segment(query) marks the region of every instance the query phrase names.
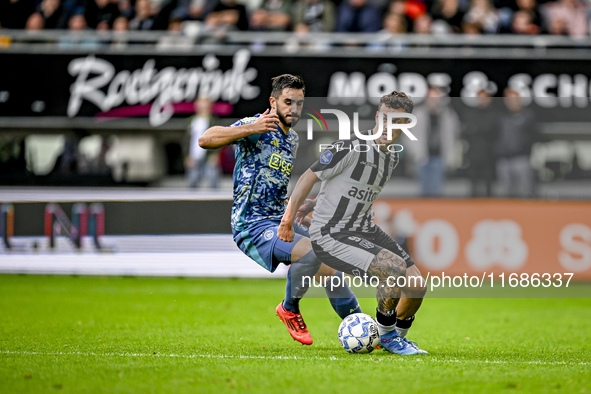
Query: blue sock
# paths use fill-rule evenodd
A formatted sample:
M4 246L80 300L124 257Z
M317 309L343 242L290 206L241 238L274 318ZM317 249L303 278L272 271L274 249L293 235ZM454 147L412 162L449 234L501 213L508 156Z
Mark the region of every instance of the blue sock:
M312 278L316 274L320 267L321 263L315 255L313 251L310 251L296 262L292 263L288 272L287 276L286 291L283 305L286 310L295 313L299 313L299 301L304 296L308 289L310 284L308 280L303 280L304 277Z
M341 280L341 286L332 288L332 290L330 285L325 286L326 293L335 312L343 319L349 315L355 313L361 313L362 311L357 299L355 295L344 280ZM339 271L334 276L339 276L343 279L343 273Z

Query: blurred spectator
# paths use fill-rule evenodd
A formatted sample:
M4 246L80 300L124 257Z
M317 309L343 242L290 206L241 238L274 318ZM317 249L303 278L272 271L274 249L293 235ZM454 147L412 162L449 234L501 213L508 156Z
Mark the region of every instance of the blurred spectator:
M173 18L169 23L167 34L160 37L155 47L159 50L176 50L187 51L192 49L194 44L194 37L186 36L182 34L182 25L183 21L177 18Z
M335 6L331 0L298 0L294 6L292 15L294 27L294 31L303 32L310 32L314 33L319 32L330 32L334 30L335 26Z
M134 18L129 21L129 30L150 30L153 28L155 15L153 7L149 0L136 0L135 7L135 14Z
M286 52L293 53L298 52L302 47L312 51L321 52L328 50L332 46L332 41L325 37L320 37L316 34L310 32L308 26L302 23L301 23L294 26L294 32L295 34L291 35L285 43L283 47Z
M384 18L383 25L383 29L378 32L378 36L368 44L367 48L376 51L381 51L385 49L388 49L392 51L399 51L405 48L406 44L403 40L397 39L392 41L392 35L399 34L403 34L407 32L407 28L405 19L403 15L394 13L390 13Z
M291 22L291 4L290 0L265 0L262 7L266 13L266 20L267 30L274 31L285 31L289 29Z
M184 20L193 20L204 21L207 16L213 9L217 4L217 0L178 0L176 3L176 7L171 14L175 17L180 18Z
M207 16L206 21L207 25L212 28L221 28L229 30L242 30L240 31L248 30L248 18L245 6L239 3L235 0L221 0L214 8L211 13Z
M28 19L25 26L26 30L31 31L38 31L44 29L44 20L43 16L39 13L33 13Z
M384 18L383 25L383 29L379 32L383 33L402 34L407 32L407 26L406 21L403 15L394 13L390 13Z
M77 48L94 49L101 44L97 39L90 36L81 36L79 33L87 30L87 23L83 14L76 14L71 17L68 22L68 29L71 33L60 38L58 45L61 48L71 48L75 47Z
M69 28L69 22L71 18L75 15L84 14L87 0L59 0L61 3L61 25L57 28Z
M495 160L493 148L499 128L499 116L498 112L493 105L493 99L488 91L482 89L478 94L476 108L467 108L462 117L464 129L463 137L469 145L466 154L468 174L471 184L471 193L472 197L491 197L492 185L494 177ZM482 192L480 186L484 185L484 191Z
M539 34L540 30L538 26L533 23L534 18L534 14L530 11L523 10L519 10L513 14L513 18L511 23L510 32L514 34L531 35Z
M545 10L547 21L548 31L552 32L552 30L557 31L560 33L563 29L556 29L556 25L563 26L567 33L571 36L575 36L579 37L586 36L588 31L588 7L578 0L558 0L558 1L545 4Z
M417 107L414 112L417 118L417 125L413 127L412 132L418 140L405 144L413 158L421 188L421 196L426 197L441 197L446 168L450 170L457 168L458 157L457 153L458 139L460 132L460 124L458 116L454 109L450 106L450 97L444 97L440 89L435 87L430 87L427 94L424 104Z
M36 12L43 16L44 22L44 29L61 29L66 28L67 24L67 20L64 14L62 5L60 0L43 0L38 6Z
M413 30L413 20L425 14L425 12L419 12L412 16L414 17L409 16L407 8L407 4L412 3L405 0L392 0L389 4L385 13L386 17L391 14L401 15L404 19L407 31Z
M11 29L21 29L25 28L28 19L35 9L33 1L28 0L0 0L0 28Z
M151 30L169 30L169 25L171 20L177 20L181 21L184 19L182 15L173 14L177 7L177 0L150 0L152 4L152 8L153 18L154 21Z
M483 33L489 34L493 34L497 32L499 28L499 17L496 10L490 0L472 0L468 11L464 17L462 22L473 25L480 26Z
M425 13L414 20L413 27L413 33L422 34L430 34L432 33L431 26L432 22L432 18L429 14Z
M117 0L89 0L86 5L85 16L89 27L94 29L100 24L106 24L110 30L114 21L119 15L119 9Z
M478 22L470 23L465 22L463 23L462 24L462 33L466 35L479 35L484 33L483 28Z
M118 0L117 3L120 16L121 15L127 18L128 21L132 19L134 16L134 8L132 3L131 0Z
M188 134L188 151L186 155L185 163L188 179L188 186L191 188L197 188L204 177L208 179L211 188L217 188L220 174L219 156L220 150L207 150L200 147L198 141L201 135L213 124L218 122L212 118L212 104L209 98L203 97L197 99L194 103L196 115L191 118Z
M114 20L112 30L115 32L119 32L119 33L123 32L127 32L129 29L129 20L124 16L119 16Z
M67 176L76 175L79 173L79 164L81 157L79 150L79 144L85 133L76 130L72 135L66 135L62 152L58 156L52 169L49 174L51 176L58 176L63 175Z
M542 27L542 17L539 5L537 0L517 0L516 2L518 10L529 11L532 16L532 23L536 25L541 31Z
M180 18L172 17L169 22L167 31L175 34L180 35L182 31L182 26L183 20Z
M284 31L288 30L291 23L291 4L286 0L266 0L261 8L259 8L252 12L249 22L249 30L254 31Z
M78 15L74 15L69 19L68 24L68 29L72 31L82 31L87 29L87 22L83 14L76 14Z
M268 26L267 25L267 12L263 8L259 8L254 11L251 15L249 19L249 30L254 31L267 31Z
M113 33L113 38L111 42L111 47L115 49L119 49L127 47L128 43L127 32L129 29L129 20L124 16L119 16L114 20L112 29L114 34Z
M547 21L547 26L546 26L548 34L568 36L569 34L567 24L565 20L561 18L553 18Z
M346 0L341 3L338 9L336 27L336 32L377 32L382 27L381 16L379 9L373 5L367 0Z
M95 159L90 162L90 169L92 173L99 175L111 175L112 170L108 163L107 156L111 147L106 137L101 138L101 147L99 153Z
M523 100L515 90L508 88L504 92L504 102L506 109L502 115L496 147L497 159L497 173L503 196L508 197L520 197L525 198L532 197L534 193L534 173L530 163L531 148L537 137L537 126L534 112L530 108L524 107Z
M450 27L453 32L457 33L461 32L461 27L465 14L460 8L460 4L459 0L438 0L438 2L434 4L432 11L433 20L442 21L446 23Z
M423 0L405 0L404 3L405 7L404 8L406 15L413 20L419 16L427 12L428 8L426 4Z

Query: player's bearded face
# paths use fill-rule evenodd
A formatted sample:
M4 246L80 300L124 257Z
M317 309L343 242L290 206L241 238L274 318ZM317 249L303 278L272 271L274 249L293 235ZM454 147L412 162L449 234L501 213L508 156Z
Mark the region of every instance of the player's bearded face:
M304 98L302 90L296 89L290 89L286 88L276 101L276 111L280 121L285 127L293 127L299 120L303 108Z
M279 108L277 110L277 114L281 122L284 126L290 127L296 123L297 123L298 118L294 119L291 115L291 113L287 114Z

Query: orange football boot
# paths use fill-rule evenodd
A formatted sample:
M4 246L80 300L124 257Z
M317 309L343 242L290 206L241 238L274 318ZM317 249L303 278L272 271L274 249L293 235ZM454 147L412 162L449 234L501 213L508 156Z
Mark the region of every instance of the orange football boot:
M277 306L276 311L277 315L285 325L293 339L305 345L311 345L313 342L312 338L300 313L293 313L285 309L282 302Z

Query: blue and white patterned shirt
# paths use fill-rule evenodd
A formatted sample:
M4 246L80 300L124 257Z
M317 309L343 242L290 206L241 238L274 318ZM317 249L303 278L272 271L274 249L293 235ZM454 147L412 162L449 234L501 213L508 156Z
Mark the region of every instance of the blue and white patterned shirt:
M233 202L231 224L234 232L242 231L262 220L274 219L281 220L286 206L285 201L287 194L290 176L294 163L299 142L299 138L296 132L291 129L287 135L277 126L277 131L251 135L233 142L236 146L236 163L233 175ZM254 122L261 114L257 114L253 117L244 118L235 122L230 127L238 126Z

